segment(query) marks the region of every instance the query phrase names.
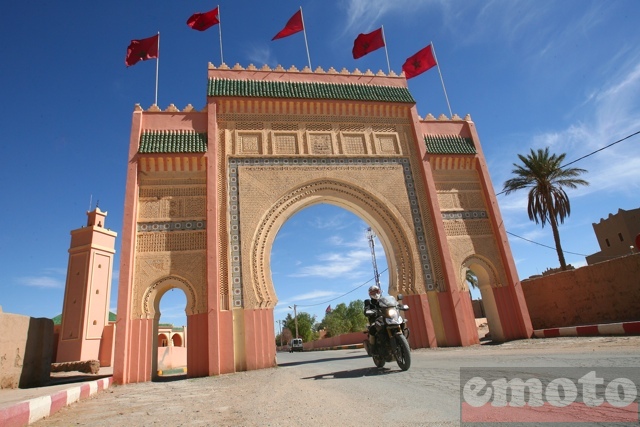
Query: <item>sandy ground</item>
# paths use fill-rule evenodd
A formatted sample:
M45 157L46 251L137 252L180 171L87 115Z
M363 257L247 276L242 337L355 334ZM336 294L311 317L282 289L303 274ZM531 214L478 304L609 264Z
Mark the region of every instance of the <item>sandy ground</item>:
M49 418L37 422L35 426L63 426L80 425L103 426L125 425L130 426L233 426L384 425L388 424L454 426L460 422L455 420L457 384L456 376L458 363L471 360L500 364L502 359L535 360L559 353L560 360L575 360L578 354L618 355L631 363L640 356L640 337L619 337L570 337L513 341L499 345L480 345L463 348L444 348L415 350L416 359L427 356L430 364L427 369L417 366L407 372L414 382L403 384L410 379L393 365L386 371L376 370L367 359L355 359L359 365L355 368L332 365L335 372L314 377L316 371L325 372L329 365L316 363L246 372L213 377L164 382L150 382L111 387L95 396L61 410ZM393 398L379 388L388 381L397 382L391 390L414 390L413 394L420 394L427 386L434 394L417 404L407 397L398 404L396 413ZM438 421L416 421L417 415L410 412L426 411L424 405L431 405L428 414L438 414L438 409L452 403L454 416L449 412ZM371 419L371 409L388 405L378 419ZM358 357L362 350L353 350L354 357Z

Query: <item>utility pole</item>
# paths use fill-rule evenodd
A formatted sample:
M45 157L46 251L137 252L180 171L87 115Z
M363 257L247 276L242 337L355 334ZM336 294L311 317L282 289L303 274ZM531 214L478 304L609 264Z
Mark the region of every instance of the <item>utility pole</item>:
M297 313L297 306L295 303L292 308L290 305L289 308L291 308L294 310L294 314L295 330L296 333L295 337L298 338L299 338L298 334L298 330Z
M380 287L379 275L376 261L374 245L374 239L376 236L374 232L372 231L371 227L369 227L366 234L368 239L372 258L372 262L374 273L375 284L379 289Z

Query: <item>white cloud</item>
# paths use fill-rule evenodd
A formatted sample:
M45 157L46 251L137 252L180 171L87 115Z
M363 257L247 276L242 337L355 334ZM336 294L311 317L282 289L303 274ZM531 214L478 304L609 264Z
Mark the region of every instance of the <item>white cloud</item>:
M293 274L289 275L291 277L299 277L342 278L351 278L363 275L360 269L364 261L370 261L370 252L363 250L355 250L342 253L335 252L322 254L318 258L320 262L312 265L303 267Z
M380 25L380 19L385 15L392 13L401 12L404 14L411 13L431 3L432 4L438 2L431 0L349 0L342 6L346 9L347 19L343 34L354 32L367 32Z
M50 289L60 289L64 288L64 281L59 279L54 278L50 276L28 276L16 279L18 283L24 286L41 288Z
M250 45L245 53L247 57L248 61L258 68L260 68L265 64L273 67L277 66L277 61L275 57L273 57L272 52L269 46L265 45Z
M331 291L319 290L315 290L313 291L291 297L290 300L293 302L304 301L318 299L324 299L332 297L339 295L339 293Z
M350 226L349 222L346 215L343 213L342 213L328 217L322 216L314 216L309 222L310 226L322 230L330 229L333 230L339 230L344 229Z

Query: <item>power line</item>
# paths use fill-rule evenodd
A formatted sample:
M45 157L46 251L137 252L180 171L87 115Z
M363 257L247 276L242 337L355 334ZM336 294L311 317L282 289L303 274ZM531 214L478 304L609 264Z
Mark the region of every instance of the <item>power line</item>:
M625 137L606 146L592 152L573 161L566 164L560 166L560 169L577 162L598 152L608 148L633 136L640 134L640 131L638 131Z
M557 251L557 248L536 242L515 234L505 230L506 233L531 243ZM562 251L565 253L587 257L588 255L577 253L572 252L564 250Z
M350 291L346 293L332 299L322 302L314 304L302 305L297 305L297 307L310 307L327 304L343 297L359 289L375 279L375 277L373 277ZM389 269L387 268L380 273L383 273L385 272Z

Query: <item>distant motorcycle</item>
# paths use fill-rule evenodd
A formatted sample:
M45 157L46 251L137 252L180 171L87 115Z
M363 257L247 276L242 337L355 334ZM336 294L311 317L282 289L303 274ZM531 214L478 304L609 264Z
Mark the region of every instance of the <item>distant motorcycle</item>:
M372 357L375 365L380 368L384 366L386 362L390 362L395 359L400 369L404 371L408 370L411 364L410 348L408 342L409 330L406 325L406 320L401 317L399 312L408 310L409 306L400 304L393 296L383 296L378 300L379 308L375 310L366 310L365 315L370 318L376 317L370 328L365 332L368 336L373 332L375 340L373 346L368 339L363 342L368 355ZM398 294L398 300L402 300L402 295Z

